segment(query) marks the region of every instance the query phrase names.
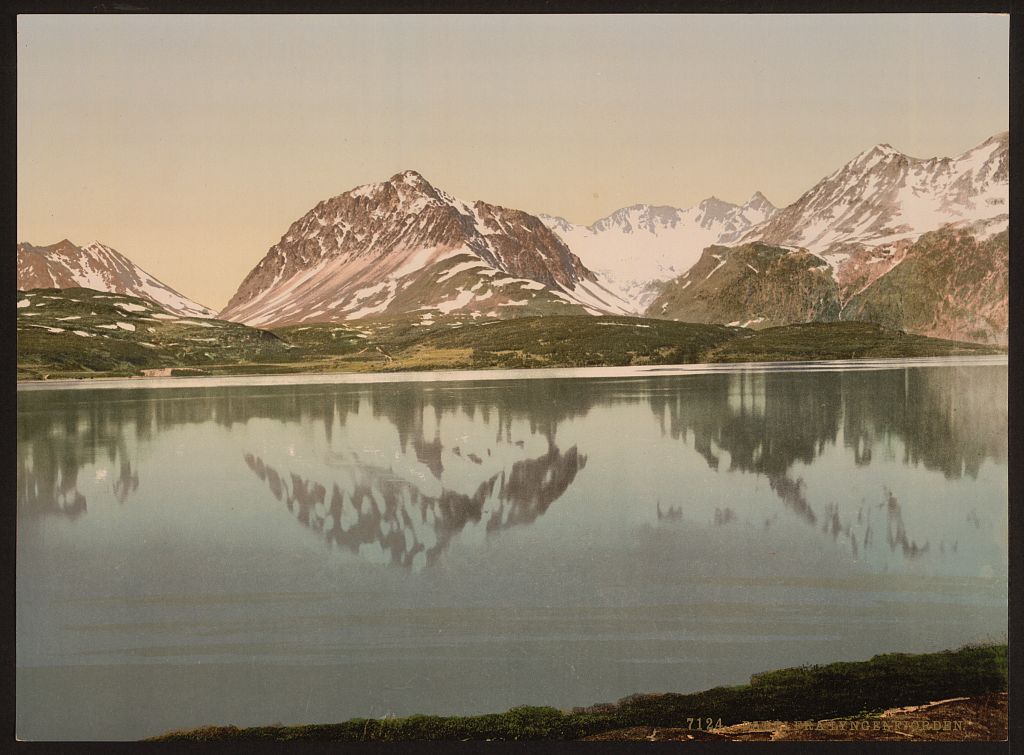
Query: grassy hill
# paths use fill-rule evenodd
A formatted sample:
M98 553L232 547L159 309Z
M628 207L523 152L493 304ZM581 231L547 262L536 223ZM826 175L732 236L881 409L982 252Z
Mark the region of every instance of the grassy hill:
M184 317L170 313L149 300L81 288L66 289L38 289L17 294L18 379L42 377L46 375L70 377L133 375L144 369L168 367L200 367L220 362L287 360L290 347L273 333L230 322Z
M481 368L575 367L613 365L676 364L698 362L707 350L736 337L743 329L728 326L685 323L619 316L547 316L462 325L435 330L405 347L397 367L413 369L445 364Z
M172 374L254 374L458 369L660 365L693 363L927 356L1000 353L992 347L915 336L865 323L811 323L755 331L741 327L618 316L555 315L500 319L466 315L408 315L378 319L291 326L270 331L219 320L180 317L144 299L81 289L42 289L17 293L18 379L141 375L146 370L173 370Z
M931 338L890 329L872 323L852 322L822 323L813 322L777 327L738 336L704 353L707 362L734 362L793 361L873 358L903 358L986 354L1001 353L999 349L984 345Z

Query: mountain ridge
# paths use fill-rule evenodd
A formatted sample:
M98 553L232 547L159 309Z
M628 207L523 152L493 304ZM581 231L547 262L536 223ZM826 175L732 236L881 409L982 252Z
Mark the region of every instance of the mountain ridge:
M955 157L914 158L883 142L864 149L783 208L777 208L758 190L740 205L711 196L685 210L667 205L632 204L582 227L555 215L539 215L478 200L467 203L434 186L416 170L404 170L381 182L365 184L321 201L294 222L245 277L219 316L236 322L269 327L416 314L426 323L453 313L486 318L563 314L646 314L653 317L709 316L711 311L731 312L730 321L784 325L803 310L816 313L818 304L796 305L781 279L751 278L750 271L768 263L766 258L744 266L730 262L750 254L734 251L754 243L773 248L772 257L792 253L793 290L822 291L805 276L819 277L827 269L841 310L856 299L859 316L876 311L894 328L898 321L942 337L974 335L1001 343L1005 332L1001 279L1009 244L988 242L1008 228L1008 132L999 132ZM48 247L18 244L19 288L83 286L141 296L187 316L212 317L214 312L171 289L108 246L96 242L80 247L65 239ZM894 314L892 299L896 290L908 301L933 303L934 313L918 309L906 322ZM706 297L729 276L737 279L732 301L697 305L695 295ZM710 280L719 263L707 257L710 249L727 267L709 283L685 290L705 267ZM996 275L983 275L966 255L968 247L980 253ZM958 239L918 245L924 235L945 228ZM967 278L946 272L948 254L973 271ZM791 303L780 310L764 299L766 290ZM973 312L951 309L951 297L962 299ZM914 287L937 286L933 296ZM939 258L925 264L923 249ZM770 268L788 265L779 259Z
M19 290L42 288L70 288L83 287L115 294L130 295L149 300L178 314L195 317L211 318L215 314L213 310L195 302L154 277L113 248L96 241L79 247L66 238L54 244L40 247L23 241L17 245L17 283Z
M867 246L877 246L919 236L951 222L969 223L999 218L1008 212L1008 132L999 132L956 157L914 158L884 143L864 150L803 193L796 201L781 210L766 222L744 234L741 241L758 241L785 246L798 246L826 256L838 245L855 243Z

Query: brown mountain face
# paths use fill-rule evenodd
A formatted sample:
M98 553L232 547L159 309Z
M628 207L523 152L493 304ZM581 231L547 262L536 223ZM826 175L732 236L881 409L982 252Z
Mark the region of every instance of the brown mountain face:
M537 281L549 287L574 287L579 280L596 281L595 275L585 267L578 257L569 250L568 246L537 217L516 209L510 209L478 201L473 204L474 215L481 221L484 244L471 237L466 242L494 267L516 276Z
M937 231L924 234L906 250L900 262L889 271L852 296L843 308L842 319L875 322L885 326L930 336L978 342L1007 344L1009 313L1008 270L1008 233L1004 231L981 241L968 230L946 227Z
M536 314L531 305L538 298L546 305L573 307L578 286L597 291L596 278L549 228L531 214L478 201L469 205L436 188L415 171L405 171L384 182L362 186L322 202L294 223L246 278L221 314L221 318L262 325L279 325L318 321L333 321L417 311L491 311L512 314Z
M647 316L690 322L734 324L757 329L813 320L830 321L838 319L839 309L838 289L827 263L812 254L758 243L750 243L735 247L712 246L705 249L699 261L688 272L668 283L646 311Z
M19 244L17 248L18 264L18 290L27 290L39 288L70 288L78 285L74 275L75 270L63 261L79 257L82 251L69 240L65 239L52 245L40 247L25 243Z

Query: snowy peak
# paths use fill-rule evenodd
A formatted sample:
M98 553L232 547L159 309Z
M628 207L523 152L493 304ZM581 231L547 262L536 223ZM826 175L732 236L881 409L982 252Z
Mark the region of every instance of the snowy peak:
M589 226L589 230L595 233L601 233L612 230L625 234L630 234L636 231L642 231L656 235L661 229L674 228L681 220L680 210L674 207L637 204L616 211L610 215L597 221Z
M755 226L765 221L779 210L759 191L756 191L739 210L738 214L743 217L748 228Z
M865 161L870 162L877 160L884 160L895 156L899 156L902 154L888 143L880 143L861 153L853 162L861 162Z
M716 223L724 223L738 208L738 206L724 201L714 196L712 196L701 201L698 206L699 213L698 220L702 227L709 227Z
M743 210L751 210L772 212L777 209L767 198L761 191L755 191L743 206Z
M1005 226L1008 197L1008 136L1004 133L994 136L956 158L936 157L924 159L907 156L887 144L879 144L861 153L810 189L793 204L774 215L771 220L747 233L742 240L760 240L774 244L803 247L817 253L825 253L839 245L857 244L873 246L915 237L946 224L998 220Z
M970 176L970 183L977 185L1008 183L1009 158L1008 147L1009 135L1007 131L991 137L981 144L958 157L953 162L953 168L955 173L962 177Z
M214 317L214 311L189 299L155 278L108 245L95 241L80 247L66 238L50 246L39 247L26 243L19 244L17 250L18 284L19 291L37 288L86 288L148 299L172 312L192 317Z
M759 192L755 192L747 203L739 206L712 195L691 208L638 204L623 208L588 226L577 226L555 216L541 216L541 220L564 239L574 253L578 254L587 267L597 272L603 282L628 302L636 313L643 312L656 295L659 284L684 272L698 260L704 248L713 244L734 242L743 234L775 213L777 209Z
M431 189L433 188L419 172L415 170L405 170L391 177L390 183L399 183L414 186L425 186Z
M575 226L571 222L564 218L559 216L554 216L543 214L538 214L537 217L546 225L557 233L563 233L571 231Z
M589 308L596 312L624 310L605 292L579 293L596 283L595 277L543 221L523 211L477 201L469 204L437 188L418 172L407 169L380 183L363 185L321 202L293 224L244 280L220 317L259 326L354 319L420 311L458 311L513 312L497 306L523 306L526 313L536 298L545 298ZM481 285L462 287L470 278ZM495 285L475 279L494 277ZM512 288L502 294L498 281Z

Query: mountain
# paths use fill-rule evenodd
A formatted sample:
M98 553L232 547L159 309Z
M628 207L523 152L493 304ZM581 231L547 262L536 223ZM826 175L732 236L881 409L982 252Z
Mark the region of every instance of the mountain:
M753 242L733 247L715 245L705 249L700 259L690 270L667 284L649 306L647 316L699 323L720 323L760 329L798 322L838 320L840 310L838 288L827 263L812 253Z
M982 240L964 230L948 226L937 231L926 233L905 251L892 269L852 295L843 308L842 319L874 322L888 327L936 337L1006 344L1009 318L1008 258L1009 247L1007 230Z
M418 312L425 318L455 312L501 317L535 314L620 313L628 310L541 220L524 212L478 201L468 204L435 187L416 171L403 171L385 182L361 186L320 203L294 223L247 276L219 317L258 326L276 326L321 321L336 321Z
M913 159L884 143L865 151L819 182L790 206L771 214L764 222L740 234L740 246L709 248L695 267L663 286L646 310L646 315L698 322L741 323L760 328L806 321L856 320L872 322L933 337L1004 343L1007 337L1008 199L1008 135L1001 132L956 158Z
M117 251L97 241L80 247L65 239L55 244L41 247L22 242L17 248L17 283L19 291L40 288L86 288L147 299L170 311L184 316L210 318L215 314L212 310L187 298L143 270Z
M914 240L896 242L882 252L868 250L874 257L861 259L866 252L859 252L844 265L849 276L841 286L827 261L810 252L752 242L732 247L710 246L691 270L666 284L648 309L647 316L697 323L719 323L759 329L796 323L847 321L876 323L887 328L936 338L1006 345L1008 332L1008 231L981 238L970 229L950 224Z
M538 216L569 245L588 268L594 270L605 284L627 301L635 312L642 312L657 295L659 284L680 275L697 262L703 249L710 245L735 243L743 234L774 215L778 211L760 192L756 192L744 205L737 205L711 197L688 209L640 204L621 209L589 226L575 225L561 217L545 215Z
M806 192L798 200L743 236L744 241L758 240L770 244L800 247L823 255L839 268L856 248L875 247L917 237L949 223L970 224L987 220L985 232L992 235L1008 227L1008 133L1003 131L957 157L912 158L883 143L861 153Z

